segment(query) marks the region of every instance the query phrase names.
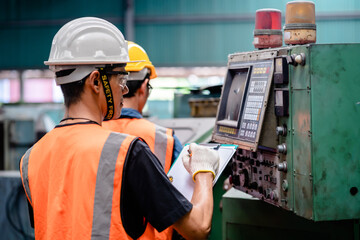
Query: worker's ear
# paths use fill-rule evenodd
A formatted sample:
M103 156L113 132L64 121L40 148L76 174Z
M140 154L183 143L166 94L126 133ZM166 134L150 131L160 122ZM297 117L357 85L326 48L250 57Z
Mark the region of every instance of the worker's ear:
M146 78L143 83L142 83L140 88L139 89L139 94L141 95L145 95L147 92L147 85L149 81L149 80L150 79Z
M99 93L100 91L100 75L99 71L96 70L92 72L89 77L88 82L91 88L95 93Z

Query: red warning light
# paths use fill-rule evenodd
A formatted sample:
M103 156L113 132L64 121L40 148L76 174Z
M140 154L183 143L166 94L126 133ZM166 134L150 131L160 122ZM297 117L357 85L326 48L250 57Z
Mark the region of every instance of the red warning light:
M256 29L266 29L281 30L281 13L279 10L275 9L261 9L256 11L255 28Z
M281 11L276 9L260 9L256 11L255 27L254 34L254 41L253 43L255 47L260 49L267 48L281 47L282 45L281 17Z

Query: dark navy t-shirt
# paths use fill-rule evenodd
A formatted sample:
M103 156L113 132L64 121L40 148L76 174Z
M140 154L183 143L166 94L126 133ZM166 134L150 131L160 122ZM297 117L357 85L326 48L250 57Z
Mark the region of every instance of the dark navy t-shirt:
M141 236L145 230L147 222L160 232L173 224L192 209L192 204L171 184L166 175L160 162L151 151L147 144L137 139L131 146L125 161L123 173L120 205L123 225L128 235L133 238L137 238Z

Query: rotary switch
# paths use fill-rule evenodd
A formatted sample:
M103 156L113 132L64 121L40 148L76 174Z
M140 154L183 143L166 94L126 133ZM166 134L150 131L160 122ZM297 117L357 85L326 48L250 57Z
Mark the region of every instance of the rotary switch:
M287 129L285 125L283 126L277 126L276 129L276 134L279 136L286 136L287 134Z
M283 143L279 145L278 144L277 149L278 153L281 153L286 154L287 150L286 144L284 143Z
M287 172L287 163L286 162L282 162L278 164L277 167L278 170L283 172Z

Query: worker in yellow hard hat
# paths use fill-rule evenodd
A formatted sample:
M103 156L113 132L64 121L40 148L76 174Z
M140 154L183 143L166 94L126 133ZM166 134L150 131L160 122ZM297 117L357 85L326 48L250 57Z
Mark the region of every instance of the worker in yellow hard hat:
M157 76L155 69L146 52L140 45L129 41L128 46L130 63L127 64L125 68L129 73L127 84L129 90L128 94L124 95L123 109L120 118L116 120L106 121L103 123L103 127L113 131L129 134L140 137L148 144L152 152L156 155L163 167L166 173L168 172L172 163L178 156L182 149L182 145L175 135L173 130L159 126L143 118L142 111L150 94L151 89L150 80L156 78ZM172 229L170 228L160 233L155 230L155 232L149 224L145 233L152 233L156 234L156 239L171 239Z
M170 168L172 161L176 159L182 149L182 145L175 135L173 130L159 126L143 118L142 111L150 94L151 88L150 81L157 77L156 71L145 50L139 45L130 41L128 42L129 52L129 57L131 62L127 64L126 69L129 73L127 84L129 91L124 97L123 107L120 119L104 122L103 126L114 131L126 133L141 137L146 141L150 148L159 159L166 173Z

